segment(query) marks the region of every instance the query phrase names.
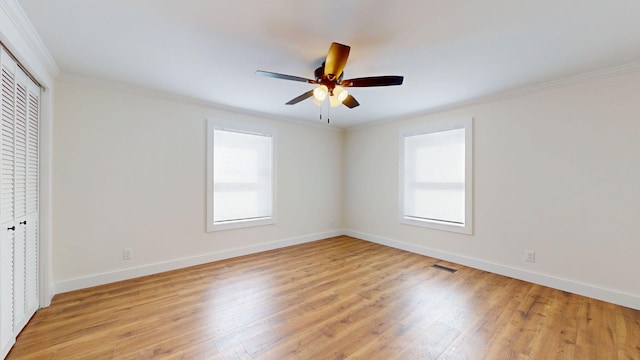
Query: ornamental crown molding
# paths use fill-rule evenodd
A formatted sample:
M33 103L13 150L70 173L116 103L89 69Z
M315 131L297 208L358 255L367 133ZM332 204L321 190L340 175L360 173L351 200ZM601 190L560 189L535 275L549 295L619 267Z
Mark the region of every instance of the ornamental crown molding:
M0 8L10 20L13 24L18 33L29 49L41 64L52 79L56 78L61 73L60 69L38 33L23 9L20 5L17 0L0 0ZM18 54L14 53L20 60L24 60L23 57L27 57L23 53L19 52ZM4 44L8 46L19 46L10 42L10 44ZM15 51L17 49L8 49Z

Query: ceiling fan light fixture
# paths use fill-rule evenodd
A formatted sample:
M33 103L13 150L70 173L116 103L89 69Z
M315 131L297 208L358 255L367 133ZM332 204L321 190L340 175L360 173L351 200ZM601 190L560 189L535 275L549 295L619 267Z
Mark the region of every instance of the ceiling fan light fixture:
M337 85L336 85L329 99L330 99L330 106L333 107L337 107L341 105L343 101L347 98L348 94L348 91L341 86Z
M313 92L314 100L318 100L321 104L325 99L328 93L328 87L325 85L321 85L316 88L315 88Z
M330 105L332 107L337 107L342 104L341 103L338 99L338 96L334 94L329 97Z
M337 85L334 89L334 95L336 95L339 102L342 103L347 97L349 93L348 92L348 91L341 86Z

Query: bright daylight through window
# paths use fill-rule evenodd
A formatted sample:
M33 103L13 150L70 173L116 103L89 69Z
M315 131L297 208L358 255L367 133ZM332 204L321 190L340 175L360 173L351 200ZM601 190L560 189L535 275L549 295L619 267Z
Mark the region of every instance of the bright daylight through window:
M401 178L400 221L406 224L471 234L472 196L472 120L463 121L433 123L423 128L401 133Z
M270 224L274 223L274 135L266 133L255 133L232 129L220 128L210 123L209 127L208 186L208 231L212 231Z

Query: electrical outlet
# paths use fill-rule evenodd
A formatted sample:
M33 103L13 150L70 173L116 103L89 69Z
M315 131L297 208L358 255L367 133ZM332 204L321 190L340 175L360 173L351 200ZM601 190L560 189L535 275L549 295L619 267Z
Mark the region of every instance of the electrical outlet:
M533 263L535 262L535 251L531 250L525 250L525 261Z
M129 248L125 248L124 250L123 248L123 260L131 260L133 257L133 249Z

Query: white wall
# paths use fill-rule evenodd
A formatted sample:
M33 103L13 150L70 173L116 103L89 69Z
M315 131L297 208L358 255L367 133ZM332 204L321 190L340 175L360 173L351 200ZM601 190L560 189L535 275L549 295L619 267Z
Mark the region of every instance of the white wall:
M336 235L340 233L342 223L343 133L331 127L323 126L316 127L255 117L186 103L117 88L74 81L57 81L55 98L53 198L54 224L53 277L59 292L150 273ZM277 128L279 135L277 169L277 225L209 233L205 232L206 208L205 194L206 166L206 118L222 118L243 123L254 123ZM123 248L133 248L134 258L128 261L121 260Z
M345 134L345 226L351 235L509 275L633 307L640 308L640 282L638 276L640 189L640 73L635 73L464 108L351 130ZM398 222L398 134L400 129L434 120L461 117L474 117L474 232L471 236L403 225ZM536 263L524 262L524 249L536 250Z
M636 258L640 248L636 228L640 209L639 118L636 98L640 90L640 72L439 113L349 130L344 134L329 127L315 127L229 112L105 86L66 81L56 82L54 136L54 233L53 276L58 292L335 235L345 231L351 235L640 309L640 284L637 280ZM403 225L398 222L398 134L401 129L452 117L474 117L474 234L470 236ZM277 127L279 132L278 165L278 225L215 233L205 233L205 118L219 117ZM536 250L536 263L524 263L524 249ZM134 248L134 260L122 261L122 248Z

